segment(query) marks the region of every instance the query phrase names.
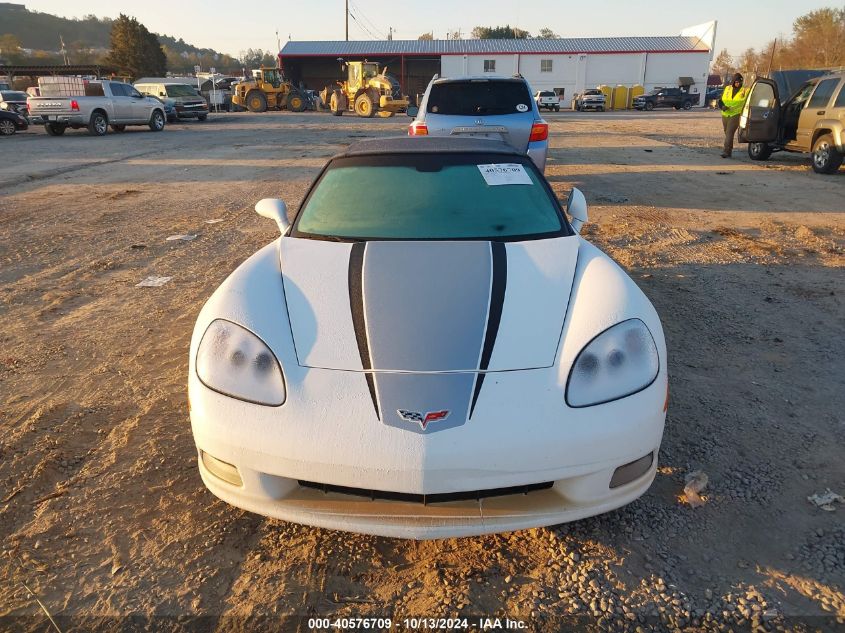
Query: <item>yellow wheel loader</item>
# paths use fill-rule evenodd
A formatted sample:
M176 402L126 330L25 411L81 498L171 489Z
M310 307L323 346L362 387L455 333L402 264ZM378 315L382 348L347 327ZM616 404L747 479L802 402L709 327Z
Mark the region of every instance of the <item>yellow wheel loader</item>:
M406 110L409 104L408 98L402 95L398 81L387 73L386 67L379 73L378 63L370 62L346 62L348 76L346 81L337 82L337 87L326 87L320 94L322 101L334 116L341 116L344 112L353 111L359 116L368 118L374 116L389 117Z
M306 109L306 99L298 89L285 79L278 68L268 68L263 67L254 71L252 79L235 84L232 99L232 103L251 112L264 112L268 109L287 109L294 112L300 112Z

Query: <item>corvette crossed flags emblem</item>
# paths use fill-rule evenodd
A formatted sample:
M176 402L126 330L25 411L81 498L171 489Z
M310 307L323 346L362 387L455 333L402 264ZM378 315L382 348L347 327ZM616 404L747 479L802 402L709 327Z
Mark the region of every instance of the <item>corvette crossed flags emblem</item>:
M415 422L419 424L424 431L429 423L444 420L449 416L449 410L432 411L424 413L414 411L402 410L396 410L401 419L410 422Z

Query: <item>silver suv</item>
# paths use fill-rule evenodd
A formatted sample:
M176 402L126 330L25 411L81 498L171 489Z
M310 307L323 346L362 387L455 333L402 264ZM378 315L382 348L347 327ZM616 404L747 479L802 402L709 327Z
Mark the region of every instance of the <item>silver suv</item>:
M439 78L435 76L426 89L419 108L409 108L408 114L415 117L409 128L409 136L452 136L486 138L504 141L519 151L526 153L540 170L544 171L548 148L548 124L542 119L527 82L522 77L473 77Z

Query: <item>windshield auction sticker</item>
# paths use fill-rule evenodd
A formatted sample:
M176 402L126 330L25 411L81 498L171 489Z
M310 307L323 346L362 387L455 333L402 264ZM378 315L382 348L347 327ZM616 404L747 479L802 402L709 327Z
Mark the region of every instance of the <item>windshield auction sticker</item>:
M491 186L508 185L532 185L533 183L530 177L521 164L485 164L478 167L487 184Z

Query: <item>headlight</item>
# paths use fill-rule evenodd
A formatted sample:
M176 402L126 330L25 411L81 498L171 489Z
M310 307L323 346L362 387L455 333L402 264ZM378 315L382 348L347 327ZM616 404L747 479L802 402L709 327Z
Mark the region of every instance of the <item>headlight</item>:
M279 406L285 402L286 392L280 363L266 344L247 329L228 321L217 319L211 323L205 332L199 346L196 359L196 369L199 379L209 388L229 396L257 404Z
M584 407L609 402L638 392L650 385L656 378L659 367L657 349L652 336L646 325L640 319L629 319L613 326L597 336L578 354L569 375L566 391L566 402L571 407Z

